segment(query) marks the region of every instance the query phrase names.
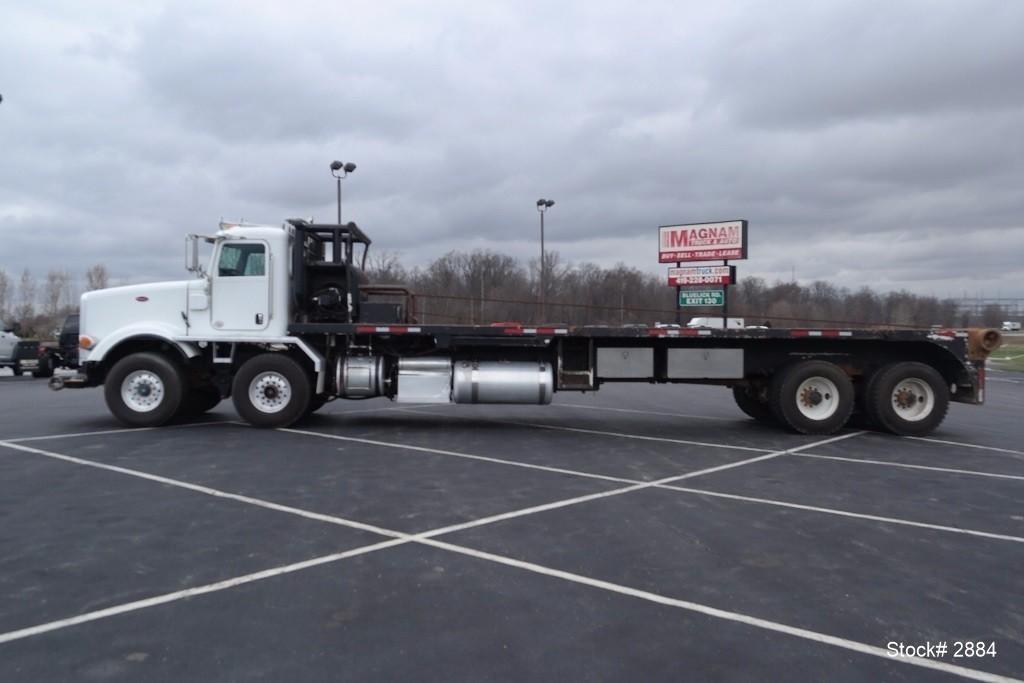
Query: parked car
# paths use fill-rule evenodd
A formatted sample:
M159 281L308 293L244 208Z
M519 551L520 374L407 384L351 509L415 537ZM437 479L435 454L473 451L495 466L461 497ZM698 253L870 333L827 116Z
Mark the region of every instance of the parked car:
M53 375L55 370L60 368L75 369L79 367L78 345L79 329L79 314L71 314L66 317L59 334L57 342L45 342L39 345L38 356L39 354L38 365L33 373L34 377L49 377Z
M16 324L7 325L0 320L0 368L6 367L10 368L15 376L21 376L25 371L34 372L38 369L39 359L39 345L37 341L20 339L17 334L18 329Z
M1018 332L1022 330L1022 324L1019 322L1007 321L1002 322L1002 331Z

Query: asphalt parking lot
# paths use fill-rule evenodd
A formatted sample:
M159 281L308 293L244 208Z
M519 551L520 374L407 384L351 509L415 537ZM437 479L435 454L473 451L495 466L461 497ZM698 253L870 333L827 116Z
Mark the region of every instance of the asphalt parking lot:
M263 431L236 424L228 401L202 420L151 430L118 430L96 390L49 392L43 380L0 377L0 680L354 680L629 679L1006 680L1024 677L1024 375L993 373L984 408L955 405L941 430L928 439L904 439L848 430L832 438L798 436L759 425L741 416L724 388L611 386L594 395L557 394L555 406L404 406L381 400L333 403L293 430ZM890 657L890 642L911 646L947 643L944 657ZM955 658L956 641L994 643L995 655Z

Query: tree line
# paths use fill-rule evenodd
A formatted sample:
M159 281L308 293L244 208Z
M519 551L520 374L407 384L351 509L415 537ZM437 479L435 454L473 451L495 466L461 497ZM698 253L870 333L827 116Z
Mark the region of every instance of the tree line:
M657 276L620 263L609 268L590 263L571 264L563 261L556 251L545 254L545 315L540 314L539 258L523 263L507 255L488 250L452 251L422 267L406 268L395 253L377 253L369 258L365 275L370 284L404 284L417 294L417 317L420 323L470 323L511 322L606 325L670 323L676 321L676 290L667 284L667 276ZM881 326L932 327L998 326L1006 314L998 305L989 306L978 315L962 312L955 299L917 295L907 291L877 292L867 286L854 289L838 287L824 280L807 283L777 281L772 284L759 277L740 277L738 283L728 289L728 316L744 318L747 325L796 326ZM721 307L684 308L680 315L684 324L692 316L722 316Z
M83 280L79 281L66 269L50 269L41 281L26 267L16 280L0 267L0 320L8 327L18 326L18 333L21 337L48 339L55 337L65 317L78 311L80 292L108 288L110 281L110 276L105 264L95 264L85 271Z
M420 323L483 324L494 322L550 323L572 325L608 325L670 323L676 321L675 292L666 279L620 263L608 268L591 263L568 264L555 252L545 253L544 316L540 311L539 258L524 263L493 250L451 251L421 267L405 268L397 254L386 252L371 253L363 279L370 284L404 284L417 295L417 317ZM1000 305L989 305L979 313L961 311L955 299L917 295L907 291L877 292L866 286L853 290L823 281L804 283L777 281L771 284L758 277L742 277L729 290L729 317L743 317L747 325L796 326L997 326L1008 317ZM49 270L41 281L26 268L16 280L0 267L0 318L8 327L17 322L21 337L53 338L66 315L77 312L80 292L108 288L111 275L102 263L88 268L80 281L63 269ZM721 308L683 308L682 323L695 316L721 316Z

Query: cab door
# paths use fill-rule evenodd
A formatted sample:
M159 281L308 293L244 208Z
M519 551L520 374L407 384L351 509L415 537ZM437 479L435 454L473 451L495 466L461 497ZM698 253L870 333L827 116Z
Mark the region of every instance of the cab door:
M252 240L224 240L219 246L215 271L212 275L211 327L219 331L258 331L266 328L271 314L270 303L270 269L268 245L264 242Z

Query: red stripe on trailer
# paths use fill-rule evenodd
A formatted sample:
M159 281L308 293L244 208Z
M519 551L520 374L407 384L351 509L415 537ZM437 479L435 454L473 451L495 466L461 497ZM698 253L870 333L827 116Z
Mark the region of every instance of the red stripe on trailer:
M356 326L356 334L370 334L375 333L377 328L373 326Z
M790 336L795 337L804 337L809 336L810 332L809 330L800 330L794 329L790 331Z
M505 327L503 330L504 334L511 335L522 335L524 330L520 327Z

